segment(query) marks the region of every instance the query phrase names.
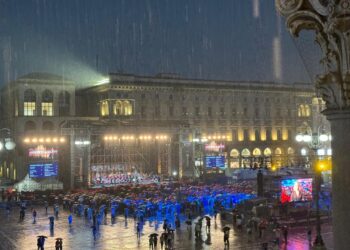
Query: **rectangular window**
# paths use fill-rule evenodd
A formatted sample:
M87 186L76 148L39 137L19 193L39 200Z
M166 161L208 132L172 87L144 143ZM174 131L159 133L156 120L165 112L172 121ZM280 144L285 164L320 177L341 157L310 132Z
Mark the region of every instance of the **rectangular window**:
M277 108L276 111L276 116L277 118L281 118L281 109Z
M236 108L232 108L232 117L236 117Z
M208 107L208 116L211 117L212 115L212 108L210 107Z
M24 116L35 116L36 114L36 103L34 102L24 102Z
M188 108L184 107L182 109L182 114L183 116L187 116L187 109Z
M248 113L248 112L247 108L243 108L243 116L246 117L247 117Z
M53 104L50 102L42 102L42 116L53 116Z
M255 117L258 118L260 114L259 109L257 108L255 108Z
M160 106L156 106L155 109L155 117L159 118L160 116Z
M220 110L220 116L223 117L225 116L225 112L224 107L221 107Z
M109 114L109 105L108 101L102 101L100 104L100 115L103 116L108 116Z
M174 107L173 106L169 106L169 115L171 118L174 114Z
M198 118L200 115L200 108L199 107L195 107L195 114Z
M244 129L243 132L244 140L247 141L249 140L249 130L248 129Z
M146 117L146 109L143 105L141 108L141 117L144 118Z

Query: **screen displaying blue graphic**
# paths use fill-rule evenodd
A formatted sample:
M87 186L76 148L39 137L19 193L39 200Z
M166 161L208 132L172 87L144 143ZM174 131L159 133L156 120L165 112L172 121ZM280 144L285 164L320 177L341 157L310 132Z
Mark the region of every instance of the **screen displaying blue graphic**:
M206 156L206 167L209 168L214 168L216 167L220 168L224 168L225 166L225 157L223 156Z
M56 176L58 175L58 163L56 162L54 163L41 163L29 164L29 176L32 178L40 178Z

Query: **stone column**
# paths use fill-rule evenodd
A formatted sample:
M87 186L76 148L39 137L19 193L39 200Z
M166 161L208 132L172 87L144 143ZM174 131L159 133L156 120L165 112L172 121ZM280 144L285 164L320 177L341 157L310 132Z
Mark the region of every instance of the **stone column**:
M350 231L349 227L350 223L350 218L349 214L350 210L350 139L350 110L346 111L342 111L327 113L327 119L331 122L332 145L332 163L333 167L332 172L332 195L333 225L334 245L336 250L344 250L349 249L350 239Z

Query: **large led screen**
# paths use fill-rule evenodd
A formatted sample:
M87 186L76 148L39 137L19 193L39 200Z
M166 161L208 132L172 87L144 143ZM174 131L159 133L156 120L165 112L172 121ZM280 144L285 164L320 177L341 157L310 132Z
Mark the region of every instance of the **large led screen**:
M281 192L280 201L283 203L293 202L310 201L312 200L312 178L307 178L303 179L286 179L281 181Z
M56 162L54 163L39 163L29 164L29 176L32 178L38 178L53 177L58 175L58 163Z
M209 168L214 168L216 167L220 168L224 168L225 166L225 157L223 156L206 156L206 167Z

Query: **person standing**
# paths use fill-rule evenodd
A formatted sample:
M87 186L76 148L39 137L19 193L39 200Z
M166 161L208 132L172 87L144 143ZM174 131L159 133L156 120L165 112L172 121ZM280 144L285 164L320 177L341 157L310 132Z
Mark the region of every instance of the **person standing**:
M163 232L160 237L161 250L162 248L163 250L163 246L165 241L165 233Z
M34 209L32 213L33 219L33 224L37 223L36 222L36 219L37 213L35 209Z
M312 231L311 228L308 228L307 232L307 236L309 244L310 246L312 243L312 237L311 239L312 235Z
M138 240L140 240L141 234L141 224L139 221L137 224L137 236Z
M229 244L229 230L225 230L227 231L224 231L224 242L225 248L227 246L228 248Z
M283 227L283 232L284 240L285 244L287 244L288 238L288 227L286 226Z
M63 243L61 238L57 238L55 244L55 250L62 250L63 248Z
M207 232L210 232L211 222L210 218L208 217L206 217L206 228Z
M73 218L71 214L68 216L68 221L70 227L72 224Z
M96 225L94 225L90 228L92 228L92 231L94 240L98 239L97 238L97 229Z
M48 212L48 203L49 202L45 201L44 206L45 206L46 214L47 216Z
M50 231L53 231L54 229L54 223L55 217L53 216L51 216L49 217Z
M38 236L37 244L38 248L38 250L44 250L45 238L47 237L43 236Z

